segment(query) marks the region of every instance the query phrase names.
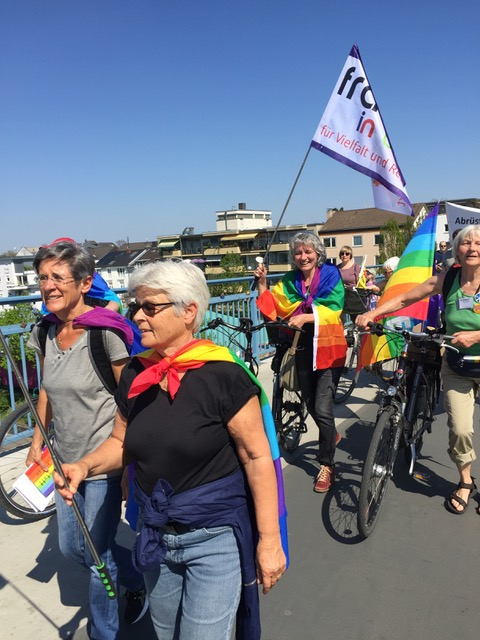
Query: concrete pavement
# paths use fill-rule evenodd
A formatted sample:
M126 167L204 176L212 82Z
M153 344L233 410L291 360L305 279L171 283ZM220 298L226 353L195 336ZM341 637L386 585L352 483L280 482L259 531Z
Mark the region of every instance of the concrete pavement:
M376 407L377 386L374 378L362 373L360 384L346 404L336 407L337 425L342 437L337 454L337 481L333 490L325 495L315 494L312 489L316 468L316 430L311 422L298 450L286 458L284 471L289 517L289 535L291 550L291 569L267 597L261 595L263 640L277 640L333 638L337 640L408 640L413 637L436 640L449 640L456 636L469 640L477 637L480 556L477 544L480 522L473 505L463 517L451 516L443 507L444 496L450 493L457 481L455 468L446 454L446 419L441 407L432 434L426 437L422 459L418 463L419 479L408 478L400 451L393 481L388 491L377 528L368 540L361 541L356 526L356 513L362 466L371 436ZM12 518L0 511L0 632L3 639L29 640L63 638L86 639L87 599L87 572L62 557L58 550L55 517L30 524ZM122 637L155 640L150 620L146 617L131 628L122 627ZM120 523L118 539L122 544L132 544L133 534L126 523ZM261 365L260 379L270 395L271 373L268 361Z

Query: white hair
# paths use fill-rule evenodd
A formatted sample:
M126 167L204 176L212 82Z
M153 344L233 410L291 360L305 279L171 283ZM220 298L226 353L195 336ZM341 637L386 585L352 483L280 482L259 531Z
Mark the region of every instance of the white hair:
M209 304L210 294L203 272L194 264L184 261L166 260L148 264L135 271L130 278L128 291L129 295L134 296L138 288L144 287L166 295L168 299L174 306L174 311L177 316L181 315L186 306L192 303L196 303L198 308L192 332L198 331L201 325Z
M400 258L396 256L395 256L388 258L383 264L383 269L386 270L390 270L394 272L398 265Z
M456 262L459 262L458 251L459 245L467 238L480 237L480 225L468 225L460 230L456 235L453 242L452 254L454 257Z

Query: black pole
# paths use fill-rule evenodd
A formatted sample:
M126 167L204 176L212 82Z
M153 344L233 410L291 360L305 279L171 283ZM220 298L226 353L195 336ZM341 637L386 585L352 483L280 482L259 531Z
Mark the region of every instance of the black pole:
M290 201L299 179L307 160L309 154L311 149L310 145L305 156L292 187L289 194L284 206L278 222L275 228L267 247L264 257L264 264L268 266L268 257L270 250L282 221L285 213ZM256 287L259 278L255 277L251 287L252 292Z
M45 444L48 449L51 456L55 471L61 476L67 489L69 488L68 482L66 478L58 458L49 439L42 421L39 416L38 412L26 386L20 371L14 359L7 341L1 329L0 330L0 341L14 373L23 394L38 427L41 433ZM102 561L96 549L90 534L75 499L73 499L72 508L73 508L86 542L91 552L98 572L110 599L115 599L117 596L115 585L113 585L111 577L108 570Z

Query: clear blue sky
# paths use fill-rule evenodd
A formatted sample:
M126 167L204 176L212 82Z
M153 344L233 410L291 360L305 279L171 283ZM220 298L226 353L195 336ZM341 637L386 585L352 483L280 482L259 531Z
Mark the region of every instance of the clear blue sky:
M270 209L276 222L352 44L357 44L413 202L479 196L480 100L478 33L480 6L479 0L406 0L399 2L344 0L63 0L0 0L0 208L2 223L0 251L47 242L58 236L104 241L156 239L157 235L179 233L188 225L199 231L215 230L215 211L234 207L241 201L251 208ZM374 206L369 179L312 149L283 223L322 222L328 207L358 208Z

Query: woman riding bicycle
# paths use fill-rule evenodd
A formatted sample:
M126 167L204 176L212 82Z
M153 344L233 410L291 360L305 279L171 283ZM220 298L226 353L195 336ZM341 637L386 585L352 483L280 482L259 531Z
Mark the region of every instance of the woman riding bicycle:
M455 275L452 286L445 296L445 317L447 334L455 336L451 343L460 351L458 359L455 353L447 352L443 359L441 373L443 384L449 431L449 443L448 454L457 467L461 479L455 490L445 503L446 509L455 514L463 514L468 506L468 500L476 493L477 489L471 475L471 464L476 458L473 446L473 414L476 394L480 385L480 365L474 362L472 367L460 358L464 355L480 355L480 225L470 225L461 230L454 240L453 251L456 260L460 265L460 269L455 269ZM443 271L438 275L434 275L413 289L377 306L375 310L359 316L356 321L358 326L364 328L378 316L386 315L430 296L441 293L449 271Z
M344 364L347 347L341 317L344 301L344 288L338 267L325 263L326 252L323 245L315 235L305 232L296 234L290 241L290 258L294 270L287 273L271 291L267 289L265 264L258 265L254 275L258 278L258 307L263 314L274 321L278 317L287 319L289 325L304 329L295 357L300 388L310 414L319 428L319 454L320 470L314 483L314 491L320 493L328 492L334 482L334 462L335 448L340 438L336 431L333 410L333 401L336 387Z

